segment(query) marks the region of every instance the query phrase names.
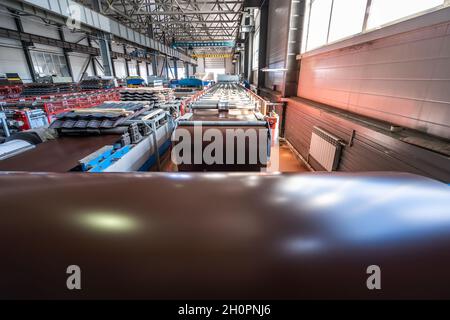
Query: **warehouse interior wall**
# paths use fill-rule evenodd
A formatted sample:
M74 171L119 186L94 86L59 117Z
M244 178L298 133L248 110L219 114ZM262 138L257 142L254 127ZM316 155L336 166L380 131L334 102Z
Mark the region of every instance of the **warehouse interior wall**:
M0 37L0 72L5 73L18 73L22 80L26 83L32 82L32 78L28 68L24 52L20 41ZM73 73L73 79L76 83L81 80L83 69L87 76L103 75L103 67L101 57L96 57L95 69L93 65L89 55L77 52L68 52L67 54L69 63ZM20 16L24 32L60 40L58 28L56 25L49 24L41 19L30 16ZM65 41L76 43L83 45L91 45L92 47L99 48L95 35L89 35L92 41L88 41L86 33L79 31L74 32L64 26L60 29L62 29ZM34 53L51 53L55 59L65 59L63 49L35 43L29 49L32 57ZM12 30L17 30L16 24L14 20L14 14L5 7L0 6L0 27ZM113 59L117 78L124 78L127 76L125 59ZM111 47L111 51L122 53L130 53L137 49L129 45L124 52L124 45L112 40ZM133 59L127 62L130 67L129 74L138 75L137 60ZM152 72L147 71L147 65L142 61L139 65L139 71L142 77L146 78ZM35 74L40 70L33 70ZM64 76L67 74L60 74L59 75ZM35 69L38 69L34 64Z
M5 38L0 37L0 72L7 73L18 73L24 82L32 82L31 75L27 67L26 59L20 42L16 40ZM13 18L8 10L4 7L0 7L0 27L9 29L13 30L17 30L16 25Z
M415 19L415 23L420 24L420 20L429 20L429 25L405 32L384 36L380 33L379 38L361 43L325 52L306 54L301 60L301 71L299 81L298 96L373 118L441 137L450 139L450 80L448 76L450 68L450 21L434 24L433 16L440 15L437 11ZM450 17L450 8L443 9Z
M303 34L303 52L298 56L300 67L297 96L287 99L285 137L301 155L317 170L325 170L314 160L309 157L312 130L315 125L341 138L347 145L343 149L338 171L404 171L422 174L450 182L450 156L448 148L450 136L450 98L448 72L450 68L450 9L444 0L428 2L428 7L420 7L420 12L411 15L411 2L400 0L405 7L409 5L403 18L390 12L386 13L390 18L381 18L377 9L381 3L387 9L392 2L382 0L372 1L375 18L365 17L367 0L351 0L355 6L355 18L348 25L341 22L349 17L341 10L344 1L335 0L336 7L333 11L339 21L335 22L327 9L333 1L317 0L315 6L320 13L308 12L309 21L305 21L308 34ZM364 22L367 29L364 33L354 25L355 21ZM339 23L346 26L345 30L337 31L330 27ZM399 133L391 132L397 126ZM359 9L363 13L357 18ZM400 10L398 6L391 11ZM315 25L316 31L310 31Z

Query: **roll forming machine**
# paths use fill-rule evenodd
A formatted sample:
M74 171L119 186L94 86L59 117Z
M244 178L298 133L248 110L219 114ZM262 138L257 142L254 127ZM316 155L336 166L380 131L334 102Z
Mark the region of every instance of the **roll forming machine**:
M188 148L189 156L183 151L183 159L177 163L179 171L258 171L267 166L270 156L271 132L265 115L266 111L266 101L237 83L218 83L208 89L202 94L192 100L188 106L187 111L177 122L174 145L181 143L179 138L185 133L189 133L191 144ZM216 157L213 163L204 159L205 151L210 150L213 142L207 137L215 131L216 135L214 142L221 140L215 151L216 156L219 152L224 157ZM201 143L201 150L195 147ZM244 150L239 149L240 145Z
M170 138L174 127L174 121L171 114L165 110L157 107L153 102L143 101L131 102L108 102L94 108L75 109L58 115L48 130L33 140L28 138L34 132L27 132L27 137L22 137L25 133L8 137L6 143L0 144L0 171L63 172L73 171L92 172L117 172L146 171L155 165L160 166L159 157L167 151L171 144ZM48 135L56 131L56 136Z

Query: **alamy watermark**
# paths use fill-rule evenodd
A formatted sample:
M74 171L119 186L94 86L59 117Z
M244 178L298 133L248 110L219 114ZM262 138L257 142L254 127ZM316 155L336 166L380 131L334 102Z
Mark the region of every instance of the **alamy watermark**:
M66 273L69 274L66 281L66 285L67 289L72 290L81 290L81 268L77 265L69 265L66 269ZM366 282L367 289L372 290L381 290L381 268L377 265L371 265L366 268L366 273L370 275L367 279Z
M209 165L218 164L220 165L225 164L229 165L244 164L256 165L257 164L266 165L268 161L269 141L267 128L229 128L221 130L214 128L203 129L202 125L194 125L192 131L184 127L178 127L174 132L172 136L173 147L171 155L172 162L177 165L186 164L205 164Z
M67 289L72 290L81 290L81 268L77 265L71 265L67 267L66 272L69 275L66 281L66 283Z
M367 274L371 275L367 278L366 285L369 290L381 290L381 268L377 265L371 265L367 267L366 272Z

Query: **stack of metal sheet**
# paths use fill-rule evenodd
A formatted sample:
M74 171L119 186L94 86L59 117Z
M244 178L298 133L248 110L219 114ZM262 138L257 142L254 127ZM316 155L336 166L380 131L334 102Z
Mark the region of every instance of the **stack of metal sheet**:
M190 111L178 119L178 126L176 130L188 131L191 137L190 153L183 154L184 159L178 166L178 171L258 171L267 166L270 155L270 134L268 122L260 111L260 105L264 103L263 99L248 91L240 85L231 83L220 83L212 87L187 106ZM207 130L212 128L221 134L216 139L221 139L222 144L218 144L221 149L222 158L213 164L203 161L198 161L194 155L196 151L195 140L197 135L196 130L202 130L200 137L204 137ZM201 156L209 145L209 141L202 141Z
M96 90L107 89L111 89L115 87L114 80L112 79L106 79L97 78L93 79L88 79L80 81L79 85L82 91Z
M120 92L122 102L123 101L159 101L159 99L154 92L138 91L129 91L125 90Z
M173 89L167 88L158 88L144 87L142 88L127 88L120 91L122 101L170 101L174 100L175 96L174 97Z
M134 117L139 114L149 110L154 106L144 102L108 102L94 108L77 109L57 115L56 119L50 126L50 128L58 130L63 133L92 133L88 130L108 129L117 128L127 120Z
M21 94L23 96L44 96L49 95L69 93L73 93L79 91L77 85L73 83L33 83L24 85L23 90Z

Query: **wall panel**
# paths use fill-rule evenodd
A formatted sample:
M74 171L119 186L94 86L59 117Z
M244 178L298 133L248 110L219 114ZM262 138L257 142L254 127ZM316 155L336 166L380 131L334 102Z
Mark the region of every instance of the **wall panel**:
M318 126L341 138L346 143L350 142L354 129L355 133L352 145L344 147L338 171L358 172L371 171L395 171L408 172L427 176L444 181L450 182L450 158L446 156L409 144L393 137L388 130L381 130L349 119L338 114L315 107L314 103L298 98L288 99L288 104L286 112L286 126L285 137L304 158L308 158L311 136L313 126ZM313 161L309 163L317 170L323 170Z
M299 81L298 96L323 103L359 114L438 136L450 139L450 22L429 26L349 47L320 54L308 55L301 60L301 71Z

